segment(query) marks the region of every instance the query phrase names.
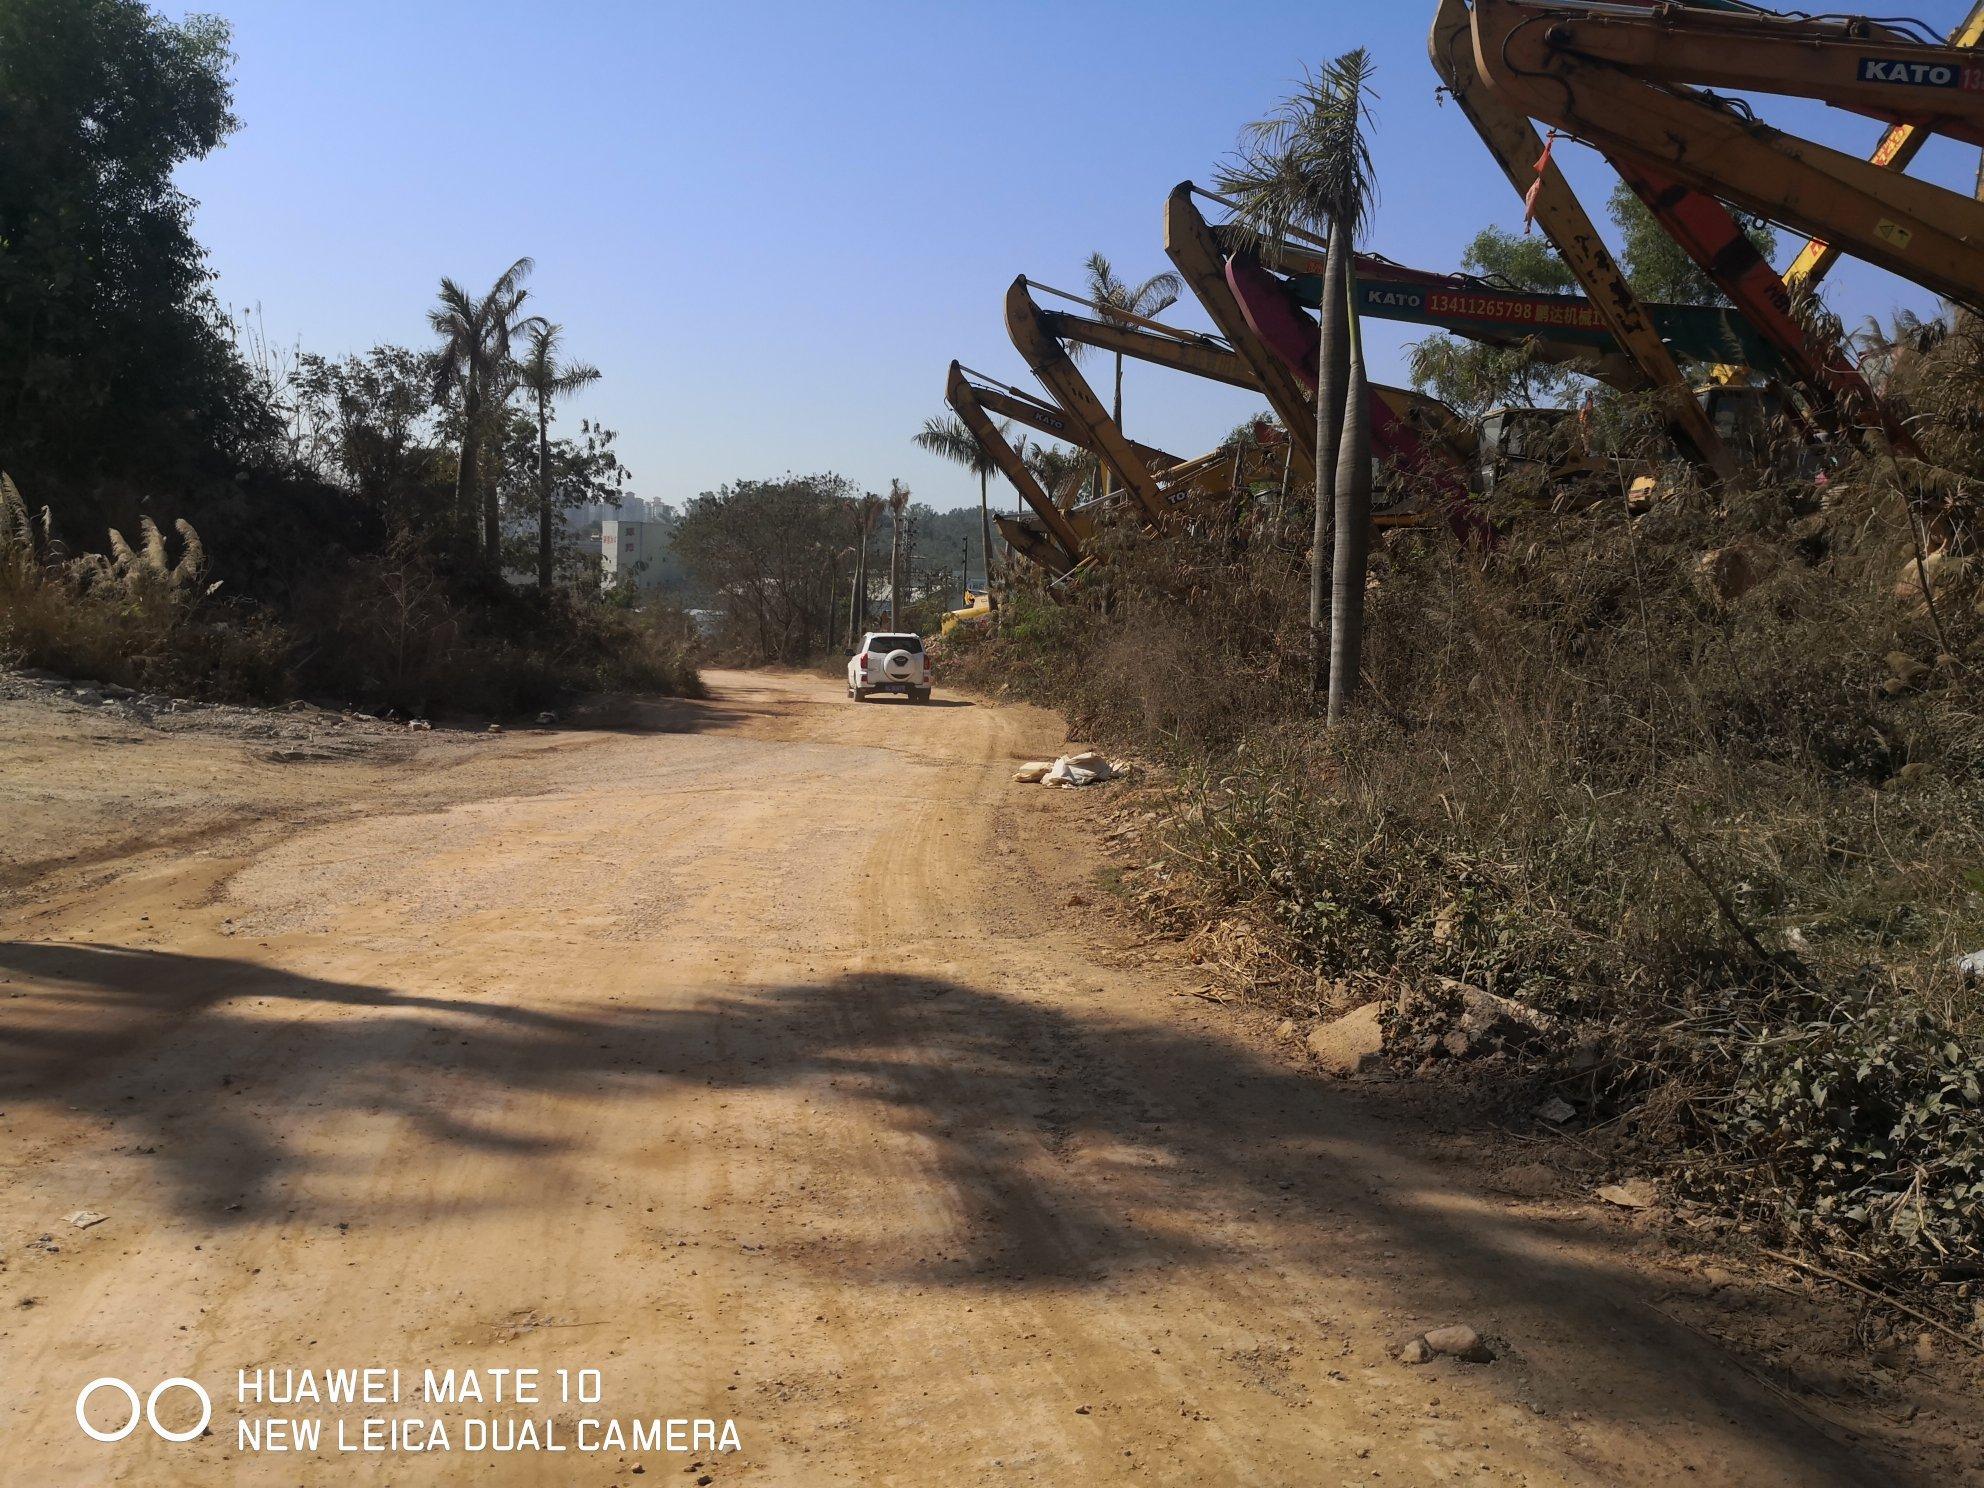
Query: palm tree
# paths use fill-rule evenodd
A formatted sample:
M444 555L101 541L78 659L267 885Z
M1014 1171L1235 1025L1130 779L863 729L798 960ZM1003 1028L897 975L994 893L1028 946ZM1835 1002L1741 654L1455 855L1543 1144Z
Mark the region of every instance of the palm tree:
M989 477L998 467L967 426L956 415L930 416L912 442L921 448L963 466L979 478L981 493L981 537L985 579L989 604L992 581L992 526L989 514ZM1009 438L1011 426L1009 422L998 427L1000 438Z
M855 517L855 601L847 613L847 649L852 652L867 622L867 561L875 532L875 518L881 515L883 500L873 492L863 492L853 505Z
M553 549L553 485L548 435L552 401L600 380L601 373L591 365L564 363L558 356L563 327L540 319L528 323L525 354L516 362L516 379L533 401L538 440L538 588L547 593L552 585Z
M856 560L854 581L855 599L851 602L847 646L851 654L857 644L867 619L869 591L869 562L872 528L884 503L881 497L865 492L852 505L857 527Z
M1089 299L1095 302L1104 320L1121 325L1129 323L1124 316L1154 317L1177 301L1183 289L1183 280L1173 272L1159 273L1132 287L1118 278L1109 260L1101 252L1092 252L1084 268ZM1124 358L1120 351L1114 355L1114 390L1112 417L1119 430L1122 426ZM1109 470L1102 468L1102 492L1106 497L1112 485ZM1069 348L1079 356L1078 347Z
M1374 65L1361 47L1306 75L1300 90L1245 130L1233 160L1217 174L1217 183L1236 203L1239 221L1259 245L1270 245L1296 231L1327 234L1328 250L1320 308L1317 406L1317 485L1311 557L1310 621L1314 689L1328 694L1328 722L1337 723L1355 687L1360 661L1371 491L1370 434L1361 343L1351 298L1350 254L1374 204L1375 181L1365 128L1371 118L1366 98ZM1325 471L1334 481L1334 526L1323 485ZM1326 572L1329 628L1325 646Z
M1060 505L1068 505L1064 493L1071 487L1078 488L1087 482L1100 463L1094 452L1035 441L1021 451L1024 463L1050 498Z
M520 285L534 267L533 259L520 257L478 298L450 278L442 278L436 306L429 313L430 324L442 342L436 360L435 402L440 402L452 385L461 395L464 420L456 492L457 511L472 531L480 496L485 554L492 565L500 560L500 519L494 482L480 481L479 456L486 429L485 412L490 393L499 388L501 369L508 358L510 341L524 323L518 313L528 293Z
M899 631L904 625L902 599L903 570L908 558L904 543L906 517L911 491L898 480L892 478L887 501L891 514L890 595L890 625Z

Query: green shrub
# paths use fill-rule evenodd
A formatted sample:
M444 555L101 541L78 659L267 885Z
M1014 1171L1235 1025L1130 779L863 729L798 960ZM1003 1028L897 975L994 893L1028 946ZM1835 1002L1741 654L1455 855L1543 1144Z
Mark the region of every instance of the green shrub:
M1744 1041L1733 1090L1711 1110L1710 1125L1721 1159L1692 1163L1684 1174L1698 1190L1715 1194L1733 1209L1820 1248L1848 1249L1888 1272L1901 1273L1947 1261L1957 1272L1977 1260L1984 1227L1984 1100L1978 1055L1946 1027L1910 1002L1879 994L1842 999Z

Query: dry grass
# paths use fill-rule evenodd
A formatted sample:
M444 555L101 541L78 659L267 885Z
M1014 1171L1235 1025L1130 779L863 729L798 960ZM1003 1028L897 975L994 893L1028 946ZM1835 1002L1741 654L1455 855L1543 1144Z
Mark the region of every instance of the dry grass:
M1558 1018L1563 1037L1525 1066L1637 1161L1665 1167L1678 1189L1880 1284L1928 1285L1956 1313L1984 1268L1984 998L1954 962L1984 944L1984 723L1970 665L1981 631L1968 481L1946 470L1921 531L1938 555L1934 615L1907 577L1918 532L1897 489L1929 485L1925 473L1872 464L1838 473L1823 493L1789 480L1718 500L1686 489L1635 517L1618 498L1570 514L1528 513L1495 554L1462 553L1440 535L1396 534L1382 545L1370 600L1366 692L1352 725L1326 735L1304 689L1302 514L1262 505L1184 539L1123 545L1110 593L1060 607L1019 599L1004 636L971 646L962 664L1071 711L1087 732L1168 757L1179 769L1151 876L1193 923L1254 926L1259 994L1315 1015L1347 1000L1452 979L1519 999ZM1917 369L1935 385L1980 371L1977 346L1953 345Z
M66 555L10 483L0 487L0 660L77 677L190 696L253 702L303 695L415 714L444 710L502 716L537 710L578 692L617 690L700 696L690 628L679 617L636 613L559 594L518 593L499 583L450 581L409 541L372 556L334 562L318 583L290 596L283 611L233 599L206 578L204 550L190 523L178 522L176 545L147 519L135 547L113 530L104 554Z

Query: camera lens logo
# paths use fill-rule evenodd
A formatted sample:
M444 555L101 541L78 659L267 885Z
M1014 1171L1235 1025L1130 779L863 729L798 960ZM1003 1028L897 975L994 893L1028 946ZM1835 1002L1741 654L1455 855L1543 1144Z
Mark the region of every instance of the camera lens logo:
M155 1385L141 1405L137 1390L126 1381L113 1377L100 1377L87 1384L77 1396L75 1411L77 1422L85 1433L99 1442L114 1443L129 1436L142 1417L156 1435L167 1441L184 1442L199 1436L208 1426L212 1412L211 1399L203 1387L194 1380L184 1377L169 1377ZM174 1387L181 1387L197 1397L200 1409L198 1420L189 1429L174 1431L161 1424L156 1410L160 1397ZM87 1416L88 1403L95 1393L106 1388L120 1394L128 1401L130 1415L119 1430L103 1431L92 1425Z

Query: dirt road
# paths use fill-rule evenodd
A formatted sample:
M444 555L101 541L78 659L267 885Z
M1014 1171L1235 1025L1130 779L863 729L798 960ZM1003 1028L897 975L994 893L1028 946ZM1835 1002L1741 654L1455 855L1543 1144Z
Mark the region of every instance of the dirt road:
M1051 716L976 704L855 706L814 677L725 674L710 703L662 706L617 728L468 737L366 734L320 746L159 727L36 702L0 705L0 817L11 824L0 957L0 1476L23 1483L1337 1483L1873 1483L1904 1477L1902 1438L1848 1440L1842 1416L1705 1338L1692 1284L1650 1272L1633 1227L1513 1200L1470 1133L1445 1131L1423 1099L1321 1081L1230 1011L1187 996L1191 968L1066 902L1100 895L1076 797L1009 785L1012 762L1064 743ZM111 1445L78 1429L76 1394L94 1378L197 1380L214 1401L209 1434L173 1444L143 1425ZM288 1370L400 1370L398 1404L279 1404ZM602 1425L674 1418L734 1422L738 1451L611 1445ZM1457 1321L1492 1337L1495 1363L1397 1363L1399 1339ZM368 1419L442 1421L449 1451L363 1451ZM273 1417L323 1421L315 1451L245 1447L241 1426ZM478 1371L483 1403L419 1400L424 1370ZM538 1449L475 1453L463 1444L478 1417ZM535 1368L538 1400L495 1402L496 1370ZM166 1430L192 1424L198 1402L178 1386L157 1403ZM129 1408L112 1387L91 1397L91 1424L115 1432Z

